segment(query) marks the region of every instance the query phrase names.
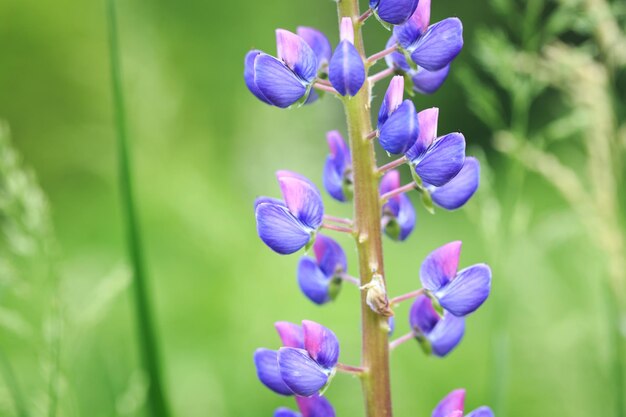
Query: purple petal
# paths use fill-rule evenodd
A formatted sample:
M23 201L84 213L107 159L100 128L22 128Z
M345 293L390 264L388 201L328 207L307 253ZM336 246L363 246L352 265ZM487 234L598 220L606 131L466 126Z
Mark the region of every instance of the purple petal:
M404 76L394 76L391 81L385 95L380 108L378 118L378 124L379 126L383 125L391 114L402 104L404 92Z
M486 264L477 264L460 271L454 279L448 284L435 293L442 307L456 316L464 316L476 310L487 298L490 292L491 282L491 270Z
M335 412L331 404L324 396L314 395L310 397L296 397L296 401L300 410L302 413L303 417L335 417Z
M256 206L255 214L256 218L258 235L266 245L279 254L290 254L297 251L306 245L311 238L311 234L313 230L302 224L298 219L293 216L285 206L271 203L263 202Z
M396 220L400 228L400 233L398 237L398 241L403 241L410 235L413 230L415 226L416 220L416 216L414 208L409 198L405 194L399 195L399 208Z
M328 39L323 32L311 27L305 27L301 26L297 28L297 35L301 37L310 47L313 51L317 58L318 64L318 68L329 62L332 54L332 47Z
M380 184L380 191L381 195L387 193L400 187L400 172L394 169L386 173L383 177Z
M390 316L388 320L389 331L388 332L388 337L390 337L394 334L395 330L395 320L394 316Z
M407 151L415 142L419 133L419 127L417 115L413 102L410 100L405 100L389 117L383 125L379 126L380 130L379 141L382 147L388 152L394 154L401 154Z
M397 51L390 54L385 57L386 64L391 68L395 68L404 72L409 72L411 68L410 67L404 55L400 52ZM388 48L398 43L394 35L392 35L389 39L385 47Z
M305 348L313 359L323 367L327 369L333 368L336 364L339 356L339 343L335 335L332 331L318 323L312 321L304 320L302 324L304 330L305 340Z
M283 381L279 368L278 361L278 353L277 351L260 348L262 349L257 349L254 355L254 360L258 377L261 382L270 389L275 392L282 395L293 395L293 393Z
M286 408L282 407L275 410L274 417L303 417L302 414L296 412Z
M284 321L280 321L275 323L275 327L278 333L282 343L284 347L304 348L304 335L303 330L301 326L294 323Z
M297 35L289 31L282 29L276 29L277 58L281 60L303 80L309 83L314 79L317 73L318 65L317 58L314 52L304 39Z
M420 67L415 71L411 72L411 76L413 84L413 89L420 94L432 94L438 90L448 77L450 66L449 64L438 70L430 71Z
M278 354L278 363L281 377L287 387L297 395L304 396L310 396L316 393L325 385L328 380L329 374L312 359L306 351L302 349L284 347L279 349Z
M418 113L419 134L414 144L406 153L407 158L410 160L417 160L423 157L435 140L437 135L437 131L438 115L439 109L435 107L423 110Z
M365 69L362 58L352 43L346 40L342 40L338 45L331 59L329 67L329 79L333 87L343 96L347 95L352 96L356 95L364 83L366 76Z
M448 417L452 413L456 411L461 411L462 413L464 409L465 389L458 389L453 391L444 398L437 406L432 413L432 417Z
M414 14L411 17L417 27L419 28L423 34L427 29L430 24L431 4L431 0L420 0Z
M421 265L420 276L423 287L433 292L437 291L450 282L455 277L458 267L462 242L460 241L454 241L443 246L435 250L429 254Z
M461 411L453 411L452 413L448 414L448 416L446 417L463 417L463 412Z
M298 283L303 294L313 302L319 305L321 305L331 300L330 299L329 288L332 276L326 276L314 260L308 257L302 257L299 262L297 270L297 277Z
M385 22L395 25L399 25L407 21L415 11L418 4L418 0L382 0L374 1L370 0L370 7L375 10L379 18Z
M307 90L306 85L286 65L274 57L264 54L259 54L254 61L254 81L260 94L265 97L267 102L281 108L285 108L290 106L297 102L306 94Z
M433 353L437 356L444 357L457 346L463 337L465 329L465 321L463 317L457 317L448 312L445 312L443 317L435 326L431 333L427 335L427 337L431 345Z
M451 62L460 52L463 46L463 29L461 21L457 18L447 18L429 27L426 31L411 48L411 57L414 62L420 66L430 71L440 70Z
M344 203L347 199L344 193L344 179L343 172L338 171L336 165L335 161L331 155L329 155L326 160L323 172L323 184L328 194L336 200Z
M246 54L244 65L244 78L246 85L252 94L262 101L268 104L272 104L261 92L258 88L254 79L254 63L257 57L263 53L257 50L252 50Z
M324 209L322 199L320 193L313 183L301 175L288 171L278 171L276 175L279 183L284 200L290 212L304 224L313 229L317 229L322 224Z
M347 271L347 262L345 254L341 246L332 238L322 235L318 235L314 244L313 248L317 262L321 270L328 277L333 277L339 273Z
M340 42L345 40L352 44L354 43L354 29L351 17L342 17L340 24Z
M323 178L324 186L330 195L337 200L342 202L347 200L344 194L344 189L345 175L351 163L350 158L350 151L347 145L338 131L331 131L327 133L327 140L331 154L327 157L324 169Z
M450 181L441 187L434 187L431 192L432 199L438 205L446 209L451 210L457 209L464 205L473 195L477 189L479 184L480 170L480 166L479 161L472 157L466 158L462 170Z
M413 47L415 42L419 39L422 34L424 30L421 26L421 23L416 19L410 18L405 24L396 26L393 29L393 35L401 46L405 49L411 51Z
M285 203L281 200L275 198L262 196L257 198L254 205L255 209L261 204L264 203L268 203L280 206L286 207Z
M426 183L439 187L447 183L459 173L463 166L465 158L465 140L463 135L459 133L452 133L438 139L429 147L427 151L420 156L411 160L415 167L415 171L422 179Z
M441 319L439 315L434 308L431 299L425 295L418 295L411 307L409 315L409 322L411 327L416 334L420 334L425 336L430 333Z
M494 413L493 412L490 408L486 406L482 406L473 411L469 413L466 417L494 417Z

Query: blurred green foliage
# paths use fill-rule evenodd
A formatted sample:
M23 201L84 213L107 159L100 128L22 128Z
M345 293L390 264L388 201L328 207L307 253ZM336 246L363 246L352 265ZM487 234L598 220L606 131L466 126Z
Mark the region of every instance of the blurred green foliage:
M295 282L296 257L281 257L270 252L256 237L251 203L256 195L279 195L272 172L282 168L296 170L320 182L327 129L346 131L340 105L332 99L295 111L282 111L262 105L247 92L242 77L244 53L252 46L274 52L273 28L309 25L323 29L336 42L334 3L327 1L206 2L195 0L173 2L119 1L120 31L129 122L146 253L169 397L175 416L271 416L275 407L294 402L271 394L256 379L252 359L254 348L278 346L273 321L313 319L334 329L342 341L342 362L357 363L360 347L358 293L348 285L335 303L321 309L301 297ZM26 162L0 168L0 204L6 201L6 179L15 174L29 179L11 195L15 202L24 191L41 195L30 206L44 222L49 214L54 225L35 229L34 240L43 246L26 254L14 250L6 225L27 215L1 204L2 231L0 282L0 352L10 365L30 416L103 416L142 416L145 381L139 366L119 205L103 2L6 0L0 3L0 117L11 125L13 144L3 135L0 160L15 146ZM463 131L473 154L483 155L483 186L480 194L463 211L431 215L419 207L417 232L405 243L384 242L390 293L396 294L417 288L420 261L432 248L454 239L464 240L462 266L485 260L496 265L492 299L468 321L466 338L446 361L423 357L417 346L401 346L392 358L392 384L396 417L427 416L441 397L456 387L468 388L468 409L498 399L502 416L563 415L574 417L612 415L611 364L605 291L606 261L591 244L577 211L540 176L530 173L522 183L510 179L512 160L491 149L493 130L507 129L514 109L498 103L517 74L499 41L527 39L536 53L547 40L534 36L554 8L573 7L565 1L536 9L516 3L508 18L531 15L528 28L513 26L501 35L485 36L484 28L506 27L501 15L490 6L509 7L513 0L481 4L448 0L433 3L433 21L454 14L464 21L466 48L451 69L462 78L475 76L482 94L466 95L454 75L435 96L415 98L417 108L441 107L440 132ZM360 387L354 379L339 374L327 394L341 416L361 415ZM528 123L535 127L553 119L563 102L550 88L531 110ZM14 389L5 372L0 380L0 416L17 416ZM549 150L575 165L586 158L582 144L562 141ZM369 52L383 48L389 34L371 21L365 29ZM408 305L398 308L397 333L406 332ZM326 199L329 212L349 216L350 208ZM563 26L585 27L576 8ZM475 51L489 51L497 53L474 60ZM623 73L618 73L614 85L624 87ZM355 265L355 253L348 250L350 265ZM615 124L625 123L622 109ZM574 43L581 35L565 33ZM485 68L499 77L485 77Z

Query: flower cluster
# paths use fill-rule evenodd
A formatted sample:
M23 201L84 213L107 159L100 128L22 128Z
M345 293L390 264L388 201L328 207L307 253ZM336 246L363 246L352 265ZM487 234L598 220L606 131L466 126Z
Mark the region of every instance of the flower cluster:
M407 89L428 95L439 89L447 77L451 63L463 47L462 26L460 19L448 18L430 25L430 0L370 0L368 11L360 16L343 16L339 23L339 39L334 49L326 36L314 28L300 27L293 33L283 29L276 30L276 57L254 49L246 55L244 77L247 87L261 101L280 108L313 103L325 96L335 96L354 111L361 111L358 122L348 117L349 124L360 123L368 133L361 138L350 129L350 147L339 131L332 130L326 136L329 152L322 170L322 183L329 196L339 202L367 202L355 207L354 220L326 214L321 193L314 183L298 173L281 170L276 174L282 198L260 197L255 201L257 232L262 241L275 252L285 255L304 249L305 253L298 262L296 276L300 291L314 304L323 305L335 300L345 280L363 291L364 315L370 307L389 337L395 328L394 311L402 301L413 300L408 316L411 332L381 347L392 350L406 340L416 339L426 354L445 357L458 345L465 333L465 318L482 305L489 296L491 285L491 271L487 265L478 264L459 270L461 242L451 242L431 252L423 262L420 271L421 287L410 293L391 298L387 296L386 278L372 261L361 262L371 255L363 242L378 238L372 245L380 246L380 231L394 241L406 241L416 228L417 214L408 192L418 193L425 208L431 212L437 207L452 211L466 204L478 188L480 173L479 161L466 155L466 140L460 132L438 135L439 108L429 108L418 111L412 101L404 96ZM331 330L315 322L304 320L301 325L285 322L274 324L283 344L278 350L258 349L253 357L258 377L263 384L278 395L295 396L299 412L284 408L277 409L274 417L335 417L334 409L323 395L337 371L361 375L369 371L366 367L344 365L339 362L339 341ZM360 35L361 26L371 14L385 26L394 28L386 49L366 58ZM320 231L340 232L356 238L360 267L357 277L349 276L347 255L340 243ZM432 417L462 417L465 391L457 390L448 395L435 409ZM371 155L374 142L396 159L380 167L366 166L373 179L363 180L363 148ZM388 76L392 76L380 106L375 129L368 125L372 86ZM368 70L383 58L389 68L370 76ZM494 414L483 406L467 416L488 417ZM407 165L411 181L402 186L400 169ZM370 221L374 235L362 234L363 221ZM360 108L354 108L357 99L363 100Z

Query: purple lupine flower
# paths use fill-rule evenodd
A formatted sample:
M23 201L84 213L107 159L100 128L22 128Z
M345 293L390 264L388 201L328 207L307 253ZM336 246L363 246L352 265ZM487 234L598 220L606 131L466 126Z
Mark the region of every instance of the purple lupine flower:
M463 29L461 21L457 18L448 18L429 26L430 18L430 0L420 0L415 12L405 24L394 27L394 35L403 49L409 53L413 62L423 68L430 71L440 70L449 64L461 51L463 44Z
M462 242L456 241L447 244L431 252L421 265L420 274L422 285L437 301L442 308L458 317L464 316L476 310L487 298L490 292L491 282L491 269L485 264L476 264L457 272Z
M417 114L413 102L407 99L403 101L404 87L404 78L401 76L394 76L391 81L380 108L378 118L379 140L382 147L388 152L394 154L405 153L415 142L419 133L419 124Z
M463 317L457 317L446 311L442 317L435 310L429 297L423 295L419 295L414 302L410 310L409 319L410 324L416 338L426 353L431 352L437 356L441 357L445 356L458 345L464 335L465 325Z
M356 95L363 85L366 77L365 67L361 56L354 45L354 31L352 21L348 16L341 19L340 32L340 42L336 48L329 65L329 79L332 85L339 94L343 96L347 95L352 96Z
M257 374L261 382L274 392L283 395L293 395L309 397L317 392L327 383L334 373L339 353L339 345L336 337L332 331L317 323L310 321L303 321L301 326L288 322L276 322L275 327L283 345L278 351L261 348L255 352L254 358Z
M432 94L438 90L447 78L449 73L450 66L449 64L438 70L432 71L424 69L426 68L419 67L415 70L408 71L413 83L413 89L421 94Z
M317 74L318 66L318 61L315 53L303 38L293 33L283 29L276 30L277 58L257 50L252 50L247 54L245 59L244 76L247 87L256 97L268 104L283 108L288 107L300 101L305 101Z
M438 90L447 78L450 68L449 64L438 70L430 71L413 63L414 68L408 63L406 58L403 53L398 50L384 57L389 68L393 68L408 75L411 79L413 86L413 90L421 94L432 94ZM397 40L393 34L387 42L386 49L398 43Z
M445 397L440 402L433 411L432 417L463 417L465 394L465 389L458 389L451 392ZM488 407L482 406L466 415L466 417L494 417L493 411Z
M347 263L345 253L339 244L328 236L318 235L313 246L313 250L315 255L315 259L305 256L300 259L297 271L297 278L300 287L305 296L315 303L321 305L334 299L340 290L342 281L341 274L347 272Z
M289 254L295 252L309 244L322 223L324 209L321 196L318 189L307 179L299 174L288 171L278 171L276 175L283 195L283 201L267 197L260 197L255 202L255 212L258 236L274 251L281 254Z
M400 194L390 198L384 205L382 209L382 226L386 235L395 240L402 241L406 239L414 229L416 218L415 210L409 198L404 194ZM380 184L380 191L381 195L400 187L400 173L396 170L392 170L385 174Z
M307 397L316 393L326 385L334 374L339 354L339 343L333 332L320 324L310 321L303 321L302 326L304 333L304 349L292 347L281 347L278 352L278 365L283 382L294 394Z
M414 12L418 5L418 0L370 0L369 3L371 8L379 19L390 24L397 25L405 23Z
M329 401L324 397L316 394L309 397L296 397L296 402L300 411L299 413L283 407L276 410L273 417L335 417L335 412Z
M316 56L318 65L317 70L324 73L332 54L332 47L328 39L323 32L311 27L299 26L296 31L297 35L303 39L310 47Z
M346 143L338 131L331 131L327 133L327 141L330 151L325 163L323 175L323 184L328 193L335 199L342 202L351 200L353 191L352 167L350 150Z
M459 173L463 167L465 159L465 137L460 133L452 133L441 137L437 137L438 108L429 108L418 113L418 117L420 128L418 137L414 145L406 152L406 156L411 162L417 175L426 183L436 187L440 187L447 183Z
M478 188L480 175L480 165L478 159L471 157L467 157L461 170L454 178L444 185L440 187L436 187L429 184L424 184L425 188L430 192L433 202L439 206L449 210L454 210L461 207L471 198Z
M392 316L388 318L388 324L389 328L388 333L388 337L390 337L394 334L395 330L395 320L394 316Z

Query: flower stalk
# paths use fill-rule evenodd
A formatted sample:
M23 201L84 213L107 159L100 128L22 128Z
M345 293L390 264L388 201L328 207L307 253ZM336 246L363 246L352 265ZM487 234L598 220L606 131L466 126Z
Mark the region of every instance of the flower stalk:
M381 208L379 197L374 144L365 137L373 130L369 111L370 107L369 80L354 97L343 100L347 122L352 159L354 187L354 213L353 217L357 236L357 246L361 284L366 285L370 282L375 274L384 275L381 228ZM388 330L387 318L373 311L366 301L366 291L361 293L362 339L361 367L368 370L361 378L367 417L392 417L392 410L390 386ZM342 0L337 3L339 18L347 17L357 20L360 14L357 0ZM357 27L354 34L354 44L364 60L365 58L361 28Z

